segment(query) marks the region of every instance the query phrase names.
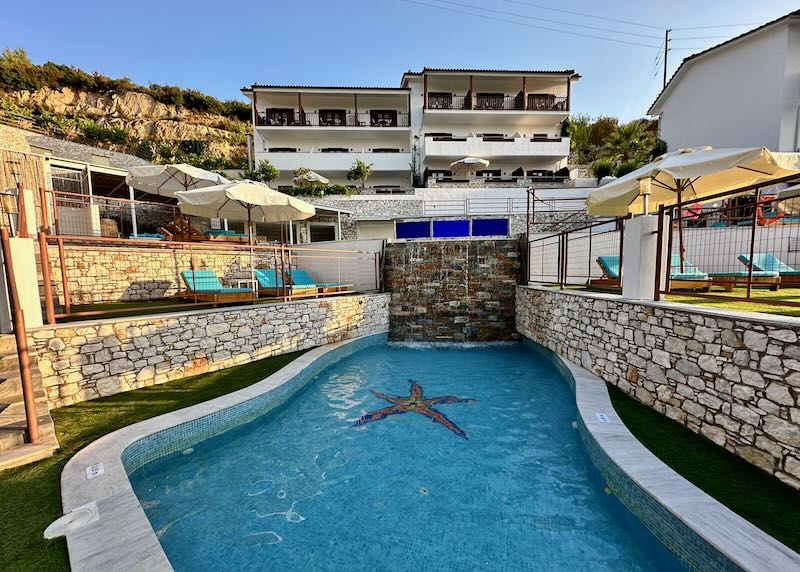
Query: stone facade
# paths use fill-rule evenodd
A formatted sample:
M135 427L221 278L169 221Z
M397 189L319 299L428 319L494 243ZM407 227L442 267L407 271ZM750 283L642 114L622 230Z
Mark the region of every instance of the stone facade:
M402 341L487 341L511 339L514 335L514 291L521 275L521 258L518 242L513 240L438 240L394 243L387 244L385 255L385 288L391 292L390 321L390 339Z
M698 310L667 303L636 303L605 295L566 292L546 288L521 286L516 289L517 329L519 333L551 349L570 361L580 365L639 400L800 490L800 320L789 318L753 318L711 310Z
M389 294L374 294L311 300L115 320L106 320L32 329L29 333L30 354L36 358L50 407L58 407L193 375L237 365L272 356L388 330Z

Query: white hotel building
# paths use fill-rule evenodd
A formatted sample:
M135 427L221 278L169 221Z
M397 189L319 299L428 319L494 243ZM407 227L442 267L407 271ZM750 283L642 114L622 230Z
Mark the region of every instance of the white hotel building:
M345 178L356 158L372 165L372 175L367 182L370 193L404 193L415 187L443 185L454 186L525 186L532 182L557 182L570 178L566 169L570 142L562 133L562 123L570 115L571 85L581 77L573 71L433 69L426 68L419 72L405 72L399 87L366 87L253 85L241 90L253 102L253 156L256 163L265 159L282 171L276 186L291 185L292 171L303 166L328 177L334 184L353 185ZM477 171L469 181L452 175L449 164L465 157L478 157L490 161L488 168Z

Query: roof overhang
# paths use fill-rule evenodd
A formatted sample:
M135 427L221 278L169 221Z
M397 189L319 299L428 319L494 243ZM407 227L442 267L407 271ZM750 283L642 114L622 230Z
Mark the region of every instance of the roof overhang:
M249 87L242 87L241 92L245 95L249 96L254 92L289 93L296 93L300 92L306 94L316 93L317 94L330 94L353 93L363 94L398 95L406 96L409 92L409 89L405 87L370 87L348 86L314 86L292 85L275 85L255 84Z

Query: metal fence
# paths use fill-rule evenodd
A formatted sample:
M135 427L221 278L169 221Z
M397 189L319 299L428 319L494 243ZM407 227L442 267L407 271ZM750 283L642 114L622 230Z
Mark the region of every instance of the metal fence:
M659 295L671 293L686 296L752 302L768 300L772 304L800 307L800 198L755 190L745 195L737 194L717 196L714 201L702 204L686 201L660 211L663 218L658 242L667 254L660 268L655 292Z
M48 236L39 234L39 254L43 303L49 323L73 318L172 309L178 310L234 303L256 303L378 291L382 288L380 251L337 249L279 245L217 245L202 243L79 237Z
M620 289L622 277L620 270L622 266L624 231L624 218L600 220L591 224L584 224L576 228L555 233L539 232L547 223L533 223L528 238L528 282L558 285L562 287L575 286L616 290Z

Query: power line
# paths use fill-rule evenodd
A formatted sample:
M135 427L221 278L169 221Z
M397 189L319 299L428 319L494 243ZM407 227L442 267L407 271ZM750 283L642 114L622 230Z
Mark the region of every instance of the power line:
M620 34L650 39L659 39L659 36L616 30L600 27L547 19L518 13L492 9L481 6L460 3L449 0L434 0L437 2L457 6L464 8L474 9L492 13L538 21L545 22L553 24L569 26L604 32Z
M672 30L696 30L709 29L722 28L735 27L754 26L761 25L763 22L751 22L749 23L734 24L716 25L708 26L686 27L676 27Z
M557 12L601 20L642 27L659 30L663 30L663 26L651 25L625 20L606 17L568 10L517 0L502 0L509 3L531 7Z
M489 16L433 4L429 4L418 0L400 0L404 2L416 4L449 12L462 14L488 20L502 22L530 28L549 31L576 36L613 42L623 44L655 49L659 46L594 35L548 27L535 25L522 22Z
M721 36L688 36L684 37L670 38L670 40L689 40L722 39L726 39L732 37L729 35L725 35Z

